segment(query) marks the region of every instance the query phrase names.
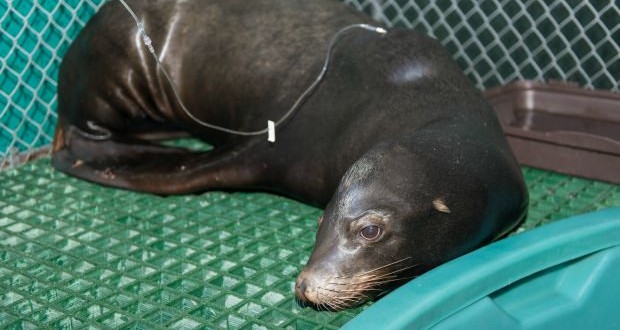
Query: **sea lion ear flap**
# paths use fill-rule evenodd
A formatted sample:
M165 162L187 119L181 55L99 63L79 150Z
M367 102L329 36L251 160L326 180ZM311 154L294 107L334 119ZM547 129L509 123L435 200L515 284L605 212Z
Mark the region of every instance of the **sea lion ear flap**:
M433 199L432 205L433 203L433 208L437 211L441 213L445 213L447 214L451 213L451 211L443 198L438 198L434 200Z

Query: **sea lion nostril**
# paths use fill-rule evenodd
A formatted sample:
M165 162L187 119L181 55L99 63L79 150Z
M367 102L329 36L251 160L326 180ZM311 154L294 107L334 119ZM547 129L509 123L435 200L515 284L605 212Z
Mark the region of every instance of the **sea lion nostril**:
M298 298L302 300L307 301L307 298L305 294L307 289L306 281L305 280L300 278L300 279L297 280L295 288L296 294Z

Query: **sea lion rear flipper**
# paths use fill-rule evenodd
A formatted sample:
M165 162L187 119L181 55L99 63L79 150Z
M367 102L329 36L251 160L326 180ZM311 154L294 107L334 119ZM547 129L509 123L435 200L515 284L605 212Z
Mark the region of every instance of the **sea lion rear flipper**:
M184 149L164 146L143 140L113 136L98 141L75 132L64 133L65 144L56 142L52 162L53 166L63 172L87 180L110 186L159 194L169 194L186 193L218 188L237 188L250 185L258 178L254 171L242 164L248 163L240 159L245 155L242 151L246 144L236 145L230 148L223 147L207 152L195 152Z

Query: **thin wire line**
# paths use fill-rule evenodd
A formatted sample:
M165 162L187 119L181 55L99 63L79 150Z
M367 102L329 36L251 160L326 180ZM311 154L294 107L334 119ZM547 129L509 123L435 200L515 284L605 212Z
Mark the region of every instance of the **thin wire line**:
M255 136L269 133L269 128L255 131L239 131L208 123L194 116L187 108L181 98L176 87L167 71L163 66L152 44L152 40L146 32L144 26L130 6L123 0L118 0L125 8L134 20L143 38L143 42L155 60L159 69L163 74L171 87L177 101L183 111L193 120L197 123L208 128L231 134L245 136ZM332 38L330 42L326 53L326 57L321 70L318 76L300 96L287 112L276 122L273 127L277 127L290 117L307 99L322 81L329 67L334 46L345 33L354 29L363 29L381 34L388 33L385 29L367 24L354 24L345 27L338 31Z

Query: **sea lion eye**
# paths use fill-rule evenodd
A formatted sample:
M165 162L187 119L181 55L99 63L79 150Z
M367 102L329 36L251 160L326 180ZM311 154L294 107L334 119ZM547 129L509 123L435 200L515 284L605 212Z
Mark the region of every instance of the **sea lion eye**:
M382 231L382 230L379 226L373 225L367 225L361 229L360 234L364 239L369 240L376 240L380 235Z

